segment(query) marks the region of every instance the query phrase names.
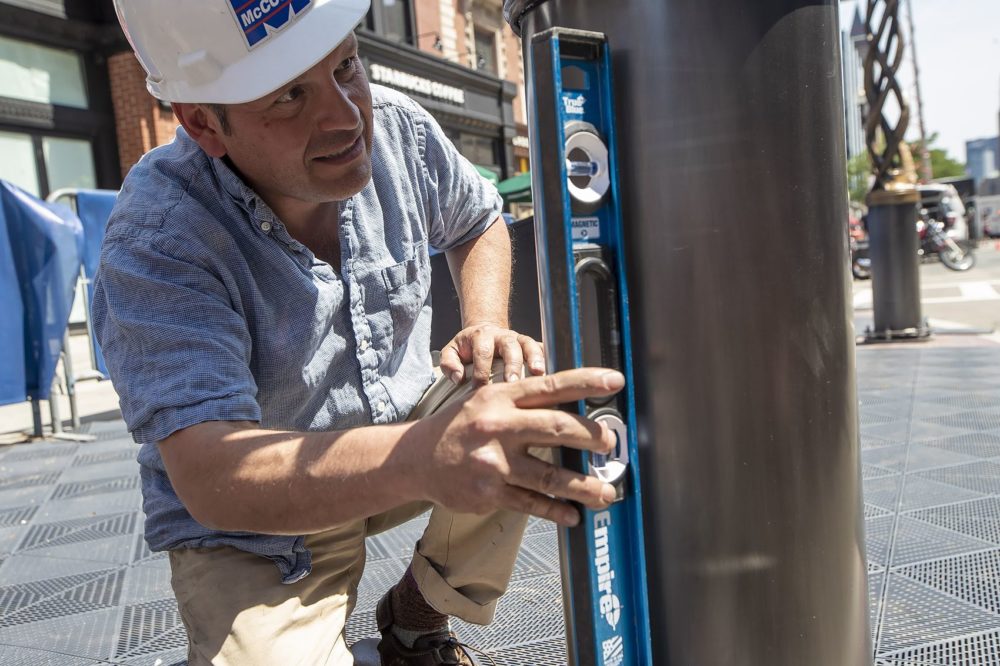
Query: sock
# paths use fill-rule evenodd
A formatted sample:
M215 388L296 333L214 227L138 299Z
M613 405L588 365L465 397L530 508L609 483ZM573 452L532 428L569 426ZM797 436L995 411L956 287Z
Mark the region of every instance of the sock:
M394 620L391 630L394 636L408 648L412 648L415 641L425 635L449 629L448 616L438 612L427 603L420 592L409 567L403 577L392 590L390 599Z

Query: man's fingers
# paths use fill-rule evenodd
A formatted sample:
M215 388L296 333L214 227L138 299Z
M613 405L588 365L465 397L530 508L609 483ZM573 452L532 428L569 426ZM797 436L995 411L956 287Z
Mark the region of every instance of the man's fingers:
M500 499L501 503L505 508L522 513L553 521L563 526L572 527L578 524L580 519L579 512L569 504L550 498L545 495L514 486L508 485L504 490Z
M530 337L522 334L518 336L518 342L521 348L525 364L532 375L542 375L545 371L545 363L544 350L542 344Z
M601 453L607 453L614 449L616 443L615 436L606 426L599 422L559 410L534 409L519 411L507 424L521 443L532 446L562 446Z
M554 496L560 499L577 502L592 509L603 509L615 499L615 491L614 487L596 478L553 465L530 456L524 456L513 461L508 483L540 494Z
M464 375L464 363L461 358L458 347L454 341L444 347L441 351L439 366L442 373L452 381L457 384L461 382Z
M504 362L504 377L507 382L511 382L516 381L522 377L523 371L524 358L522 354L522 348L515 336L511 334L496 338L496 343L497 349Z
M619 372L602 368L580 368L538 377L529 377L510 386L511 396L516 406L523 408L549 407L593 397L607 396L619 392L624 386L624 376Z
M494 336L490 333L478 331L473 334L471 341L472 350L471 357L473 365L473 380L479 385L484 385L490 382L496 345Z

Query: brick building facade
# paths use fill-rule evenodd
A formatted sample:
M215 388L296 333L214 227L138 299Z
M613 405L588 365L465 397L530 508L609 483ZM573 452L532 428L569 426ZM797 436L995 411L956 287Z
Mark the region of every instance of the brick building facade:
M0 155L0 176L42 197L61 187L98 187L116 189L126 173L145 152L172 139L177 122L169 109L146 92L143 71L132 54L115 18L112 0L0 0ZM361 58L372 81L400 89L428 108L462 153L482 170L503 179L528 169L523 65L519 41L502 19L502 0L372 0L372 9L358 31Z

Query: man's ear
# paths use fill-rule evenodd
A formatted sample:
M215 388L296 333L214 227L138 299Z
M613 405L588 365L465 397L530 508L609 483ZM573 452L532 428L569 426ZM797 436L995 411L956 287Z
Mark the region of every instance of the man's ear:
M175 115L190 137L197 142L208 155L219 159L227 154L227 150L222 140L222 129L219 120L206 105L192 103L172 103L171 107Z

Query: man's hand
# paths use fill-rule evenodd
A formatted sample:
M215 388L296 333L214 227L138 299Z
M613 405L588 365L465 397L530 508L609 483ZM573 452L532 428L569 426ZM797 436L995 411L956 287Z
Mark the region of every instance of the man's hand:
M616 394L624 385L623 374L602 368L583 368L541 377L530 377L516 383L498 383L481 387L466 400L415 423L410 433L421 447L413 474L424 499L459 512L483 514L502 508L537 516L568 526L578 524L579 514L565 499L596 509L605 507L615 498L615 488L591 476L580 474L543 461L529 453L529 447L568 447L605 454L615 449L615 437L603 424L563 411L546 408L595 396Z
M507 382L521 378L525 365L531 375L542 375L545 371L544 353L541 344L529 336L491 324L477 324L465 327L441 350L440 367L444 374L457 384L463 380L466 364L473 363L473 381L481 385L489 383L494 358L499 357L504 360L504 376Z

